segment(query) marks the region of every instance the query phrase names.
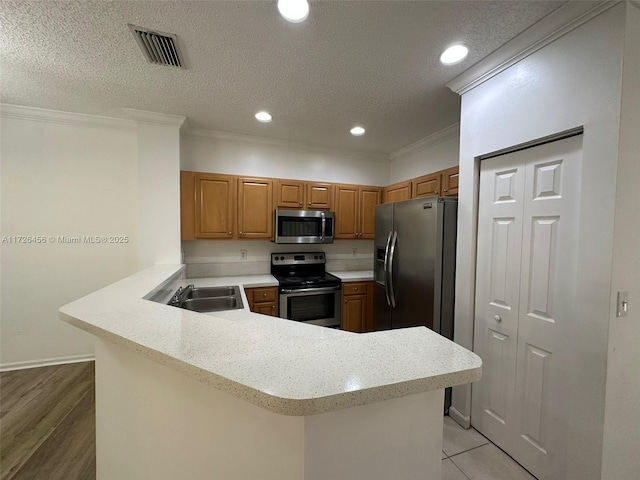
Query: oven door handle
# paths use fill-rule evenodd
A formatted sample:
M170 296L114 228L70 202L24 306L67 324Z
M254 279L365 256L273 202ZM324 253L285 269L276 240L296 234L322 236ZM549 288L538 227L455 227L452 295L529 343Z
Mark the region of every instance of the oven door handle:
M341 289L341 285L333 287L312 288L294 289L280 289L280 293L284 294L301 293L308 292L319 293L335 291Z

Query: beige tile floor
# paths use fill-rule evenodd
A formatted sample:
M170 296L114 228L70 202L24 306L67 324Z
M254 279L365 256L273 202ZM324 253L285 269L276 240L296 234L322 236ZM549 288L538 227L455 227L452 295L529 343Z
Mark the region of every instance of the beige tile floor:
M445 415L443 433L442 480L535 480L535 477L531 475L510 457L493 444L489 440L474 429L465 430L449 417Z

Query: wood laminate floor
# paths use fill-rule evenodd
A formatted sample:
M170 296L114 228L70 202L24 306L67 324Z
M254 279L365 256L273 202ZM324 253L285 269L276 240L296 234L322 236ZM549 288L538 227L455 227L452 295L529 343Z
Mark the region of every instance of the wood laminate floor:
M92 480L96 479L95 456L95 387L93 362L79 363L5 372L0 373L0 480Z

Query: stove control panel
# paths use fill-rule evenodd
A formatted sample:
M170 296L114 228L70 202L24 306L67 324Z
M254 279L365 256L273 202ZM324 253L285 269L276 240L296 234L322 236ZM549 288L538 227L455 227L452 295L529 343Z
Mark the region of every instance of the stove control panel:
M271 261L272 265L301 265L322 264L326 263L324 252L315 252L311 253L271 253Z

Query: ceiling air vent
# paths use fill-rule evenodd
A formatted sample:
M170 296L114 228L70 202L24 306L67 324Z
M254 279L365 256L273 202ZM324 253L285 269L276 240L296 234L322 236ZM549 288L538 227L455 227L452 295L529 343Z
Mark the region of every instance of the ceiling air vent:
M128 26L136 40L145 57L149 62L154 64L171 66L181 68L186 68L185 64L179 49L176 35L153 31L149 29L128 24Z

